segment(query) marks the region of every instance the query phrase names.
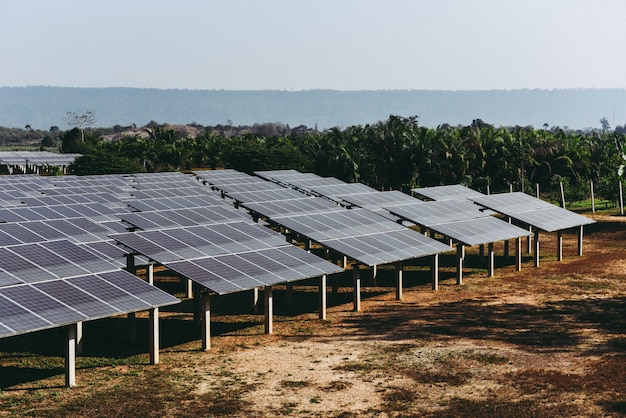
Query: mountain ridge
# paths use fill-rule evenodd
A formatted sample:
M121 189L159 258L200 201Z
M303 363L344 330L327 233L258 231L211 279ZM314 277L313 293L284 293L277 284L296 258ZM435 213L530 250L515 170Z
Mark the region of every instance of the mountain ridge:
M434 127L442 124L469 125L476 118L497 126L558 126L579 129L600 127L600 119L606 118L612 125L626 123L626 88L595 89L589 88L569 89L455 90L302 90L297 91L277 90L196 90L116 87L91 88L79 87L29 86L25 87L0 87L0 127L22 127L29 125L38 129L48 129L54 125L66 130L66 112L80 113L90 109L95 112L96 126L104 127L133 125L142 126L150 122L187 124L193 122L208 126L221 124L250 125L257 123L277 122L295 126L304 125L321 129L370 124L387 119L389 115L412 116L417 114L421 126Z

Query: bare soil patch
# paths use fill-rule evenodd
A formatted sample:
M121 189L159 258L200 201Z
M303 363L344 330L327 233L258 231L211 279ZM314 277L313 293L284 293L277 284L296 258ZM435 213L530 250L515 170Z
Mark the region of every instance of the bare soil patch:
M349 272L339 278L339 293L329 293L328 321L317 320L317 293L313 282L296 285L293 304L287 304L284 289L276 288L274 335L263 335L263 315L250 313L250 294L241 294L213 299L212 350L202 353L198 327L194 326L191 301L186 301L161 315L161 365L148 366L146 318L139 314L138 340L129 344L125 318L114 318L85 324L85 349L77 364L77 388L63 389L62 332L54 330L0 340L0 416L84 417L149 416L159 417L238 416L372 416L487 417L622 416L626 413L626 269L624 258L626 225L621 217L597 217L598 223L585 229L584 255L578 258L576 232L565 233L564 261L556 262L556 234L541 235L541 266L534 269L531 256L525 255L522 272L515 271L513 258L504 260L502 243L495 246L498 255L496 277L489 278L477 248L469 249L464 284L457 287L454 278L454 254L442 256L440 290L431 292L426 262L405 267L405 288L403 301L395 300L393 268L380 268L376 286L372 286L364 269L362 312L352 312ZM158 285L181 296L179 282L164 275Z

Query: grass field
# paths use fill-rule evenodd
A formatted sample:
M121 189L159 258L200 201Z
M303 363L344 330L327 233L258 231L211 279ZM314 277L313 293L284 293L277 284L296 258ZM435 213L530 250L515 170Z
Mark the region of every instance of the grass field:
M394 269L381 267L375 287L370 285L368 269L363 270L362 312L352 312L350 273L339 277L339 293L329 293L328 320L317 320L317 288L307 283L295 287L294 304L287 304L284 288L276 288L274 335L263 334L263 315L250 313L250 294L242 293L212 299L212 350L201 352L200 331L193 322L192 301L184 301L161 314L161 364L149 366L147 318L140 314L137 341L130 343L125 318L114 318L86 323L84 354L77 359L77 388L64 388L62 330L52 330L0 340L0 416L89 417L322 416L342 417L371 416L488 417L623 416L626 412L626 224L620 216L598 216L598 223L585 228L584 256L577 257L576 232L565 233L564 262L556 261L556 235L542 234L540 268L534 268L530 255L525 255L522 272L515 271L513 258L502 259L503 243L496 244L497 262L496 277L489 278L477 248L469 248L463 286L455 285L453 253L441 257L440 291L430 291L430 271L419 263L406 267L404 300L395 301ZM158 285L182 298L182 285L161 273Z

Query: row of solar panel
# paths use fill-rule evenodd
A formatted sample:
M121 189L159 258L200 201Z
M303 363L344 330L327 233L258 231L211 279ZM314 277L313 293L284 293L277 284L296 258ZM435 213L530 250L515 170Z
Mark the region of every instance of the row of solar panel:
M0 287L0 338L17 334L61 326L82 321L98 319L124 313L133 312L178 303L177 299L122 270L68 278L51 282L42 282L17 286Z

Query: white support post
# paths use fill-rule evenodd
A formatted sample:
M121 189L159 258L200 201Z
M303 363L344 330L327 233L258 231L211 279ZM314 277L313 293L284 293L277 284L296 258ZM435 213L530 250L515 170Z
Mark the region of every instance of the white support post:
M583 255L583 234L584 228L582 224L579 228L578 239L578 255L581 256Z
M360 275L359 266L356 262L353 266L353 311L357 312L360 311L361 300L360 296Z
M495 260L494 243L492 242L488 244L488 273L489 277L494 277L495 273Z
M76 324L71 324L66 327L65 361L65 386L71 387L76 385L75 366L76 354Z
M593 180L590 180L591 201L592 207L592 213L595 213L595 202L594 189L594 185Z
M320 277L319 292L319 319L324 321L327 317L327 275L323 275Z
M76 355L81 355L83 351L83 322L77 322L76 325Z
M540 197L540 188L539 183L536 183L536 198L539 199Z
M260 288L256 287L252 289L252 305L253 313L257 314L259 309L259 289Z
M147 281L150 285L154 285L154 264L153 262L149 262L146 269L147 271L146 276L147 274Z
M557 260L562 262L563 258L563 234L561 230L560 229L557 233Z
M210 328L211 318L210 295L207 289L203 296L203 306L202 341L202 350L206 351L210 350L211 346L211 337Z
M565 198L564 191L563 182L558 183L560 184L561 203L563 209L564 208L565 210Z
M343 257L343 268L346 269L347 269L348 263L348 258L345 254Z
M539 267L540 257L540 247L539 232L537 229L534 234L534 267Z
M461 285L463 282L463 268L465 252L465 248L463 244L459 243L457 245L456 257L457 271L456 273L457 279L456 281L457 285Z
M438 290L439 272L439 254L434 254L433 256L431 268L432 280L432 290Z
M521 271L522 263L522 251L521 247L522 247L521 237L517 237L515 241L515 249L516 257L515 255L516 261L516 271Z
M272 286L265 286L264 293L264 306L265 316L264 320L265 334L273 334L273 301Z
M402 300L403 294L403 263L399 261L396 265L397 278L396 283L396 300Z
M185 294L187 299L195 298L194 297L194 292L193 285L193 281L189 279L183 279L185 282Z
M623 216L624 214L624 193L622 189L622 183L620 179L619 186L619 214Z
M372 274L371 285L373 286L377 286L377 271L378 273L377 265L373 265L372 268Z
M154 365L159 363L159 308L152 308L149 312L149 320L150 354L150 364Z

